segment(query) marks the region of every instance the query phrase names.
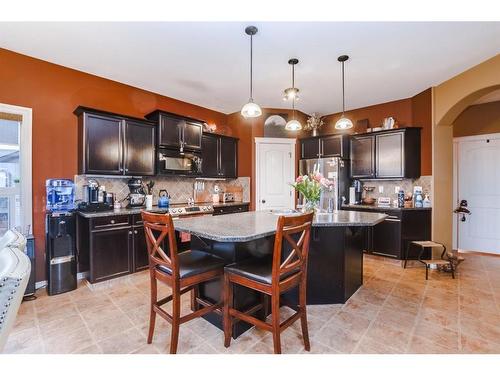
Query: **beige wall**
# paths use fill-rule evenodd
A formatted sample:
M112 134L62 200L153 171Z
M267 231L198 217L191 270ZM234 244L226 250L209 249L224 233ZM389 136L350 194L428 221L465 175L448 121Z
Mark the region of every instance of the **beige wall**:
M459 137L483 134L500 133L500 101L474 105L473 105L466 108L457 118L453 123L453 137Z
M453 187L452 183L453 173L452 145L453 131L453 123L464 110L478 99L488 93L500 88L500 54L499 54L437 86L433 90L433 191L434 195L433 210L433 240L444 243L450 250L452 243L452 213L455 203L452 196Z

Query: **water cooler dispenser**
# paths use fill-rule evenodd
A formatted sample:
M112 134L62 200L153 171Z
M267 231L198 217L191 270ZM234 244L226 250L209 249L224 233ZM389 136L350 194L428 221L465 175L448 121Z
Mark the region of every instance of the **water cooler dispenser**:
M47 204L46 227L46 262L48 282L47 289L49 295L53 295L62 293L76 289L77 285L76 235L76 218L74 212L74 184L71 180L57 179L51 179L46 181Z

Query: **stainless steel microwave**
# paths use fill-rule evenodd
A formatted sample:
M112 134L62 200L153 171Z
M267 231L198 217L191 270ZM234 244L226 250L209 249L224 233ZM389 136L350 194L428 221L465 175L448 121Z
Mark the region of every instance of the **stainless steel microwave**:
M196 176L202 174L202 162L201 153L182 153L177 150L164 149L160 149L158 155L158 159L159 173L162 174L185 175L191 175Z

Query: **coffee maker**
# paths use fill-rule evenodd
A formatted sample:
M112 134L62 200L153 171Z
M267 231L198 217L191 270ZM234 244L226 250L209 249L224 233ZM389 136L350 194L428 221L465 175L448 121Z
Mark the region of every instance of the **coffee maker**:
M362 202L362 194L363 190L362 183L360 180L354 180L353 182L355 194L355 204L361 204Z
M143 184L142 179L138 178L129 179L127 184L129 188L130 192L127 197L129 202L127 207L139 207L144 206L146 196Z
M93 179L89 179L86 186L84 188L84 194L85 194L83 202L79 203L78 210L86 212L98 212L112 210L114 205L108 203L106 199L106 194L104 186L101 186L98 181Z

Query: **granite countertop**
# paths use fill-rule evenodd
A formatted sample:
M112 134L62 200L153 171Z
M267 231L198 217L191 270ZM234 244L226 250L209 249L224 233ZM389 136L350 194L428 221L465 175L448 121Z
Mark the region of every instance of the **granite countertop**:
M274 234L276 230L278 215L268 211L253 211L241 213L216 216L201 216L174 221L175 229L184 232L188 232L194 235L213 240L223 242L245 242L265 237ZM355 211L342 210L330 214L324 213L316 214L313 223L313 227L334 227L357 226L374 226L385 219L388 215L377 213L370 213Z
M419 208L415 207L407 208L402 208L390 206L379 206L375 204L374 205L358 204L343 204L341 209L348 209L353 208L371 210L397 211L418 210L430 210L433 208L431 207L425 207Z
M91 218L112 216L129 215L139 214L143 210L150 212L157 213L167 213L168 209L164 208L160 208L155 206L150 210L145 210L145 207L123 208L116 210L112 210L97 212L88 212L76 211L79 215L85 218ZM249 204L249 202L231 202L214 204L210 202L205 203L198 203L194 206L207 205L211 205L215 208ZM169 206L173 208L180 207L184 207L188 204L173 204ZM190 214L198 214L201 212L194 212ZM182 216L186 216L191 215L188 213Z

